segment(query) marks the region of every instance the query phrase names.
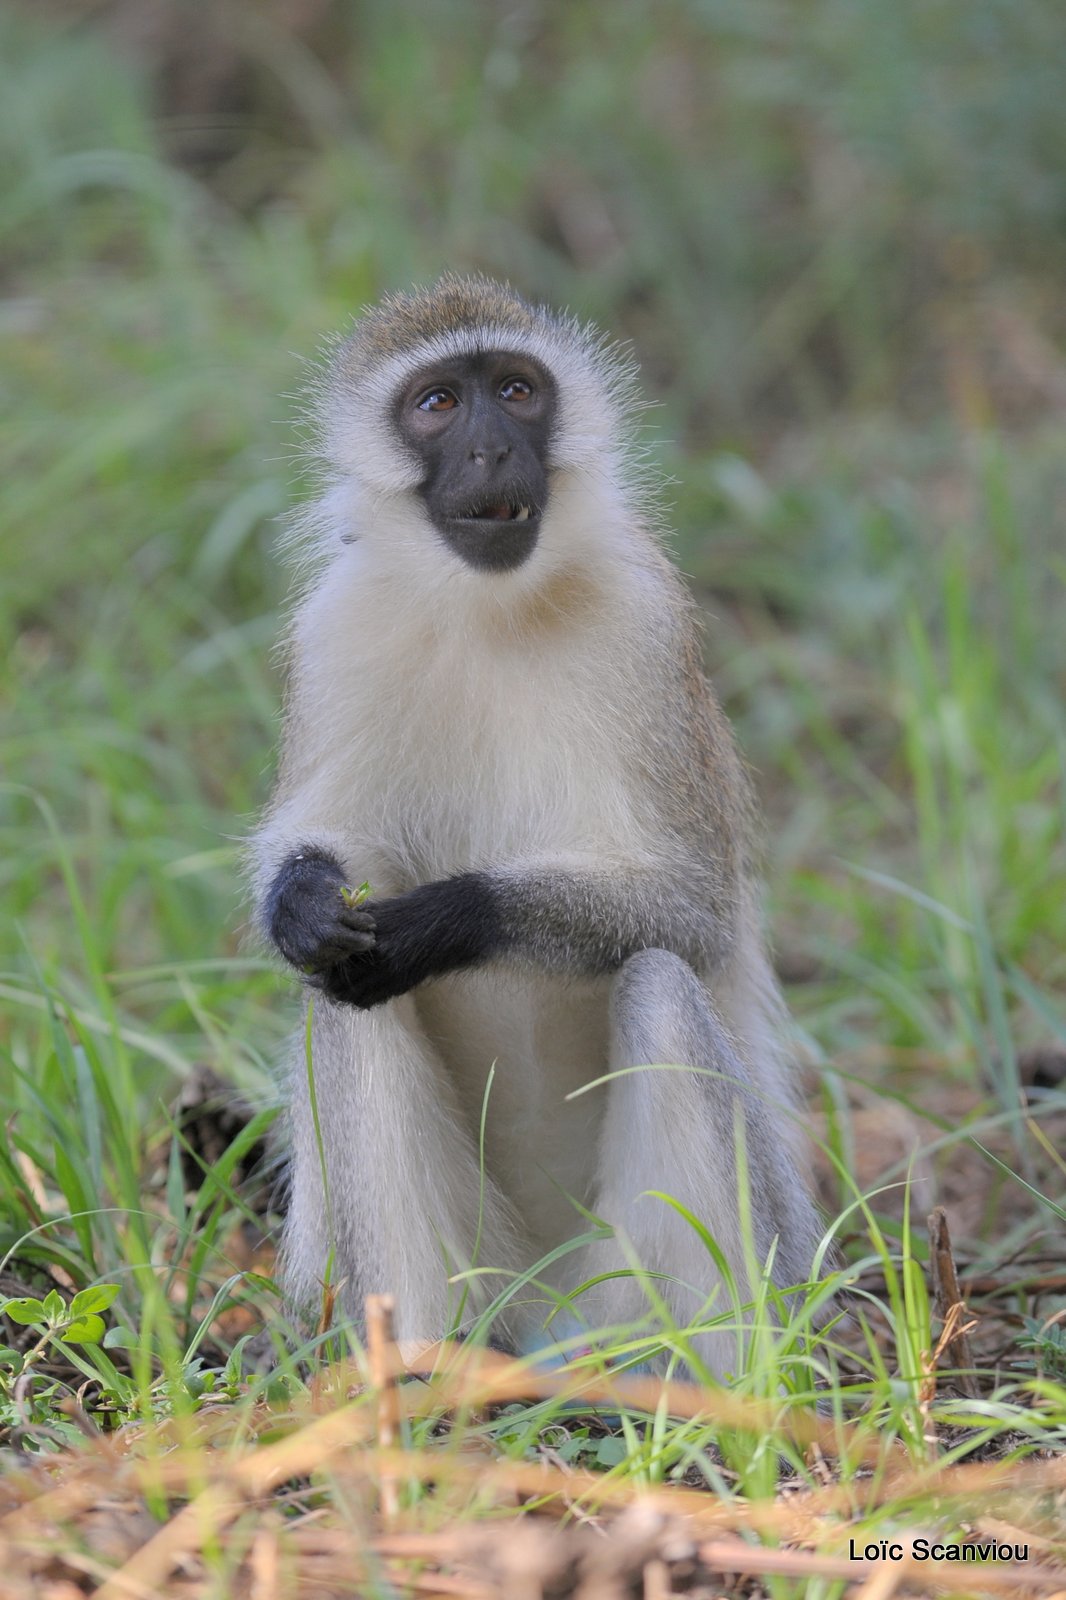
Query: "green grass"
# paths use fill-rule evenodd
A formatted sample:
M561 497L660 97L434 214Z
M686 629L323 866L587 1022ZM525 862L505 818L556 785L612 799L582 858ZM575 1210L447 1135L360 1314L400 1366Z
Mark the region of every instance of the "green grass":
M708 604L708 658L766 805L770 922L786 969L807 970L790 992L832 1161L825 1187L856 1294L852 1333L811 1334L812 1298L797 1295L791 1325L773 1332L766 1304L737 1392L769 1400L827 1384L826 1416L925 1461L932 1417L947 1461L992 1444L1013 1459L1066 1442L1062 1355L1046 1323L1064 1297L1010 1289L1036 1258L1063 1270L1062 1090L1020 1094L1025 1050L1066 1041L1066 634L1066 411L1062 402L1063 112L1053 66L1064 40L1054 7L814 4L801 25L773 5L673 4L650 22L645 5L612 6L609 53L596 7L548 6L537 24L456 4L448 27L383 4L328 9L319 35L292 46L267 8L249 7L228 45L251 112L218 123L199 161L178 162L195 115L154 109L147 77L90 28L0 20L3 431L0 435L0 774L0 1114L0 1262L32 1292L116 1284L108 1345L66 1343L66 1364L38 1321L32 1383L13 1383L24 1354L0 1359L7 1455L81 1437L59 1403L76 1384L70 1361L110 1392L105 1420L199 1417L208 1394L251 1428L265 1402L299 1409L315 1373L280 1351L268 1375L246 1381L226 1355L238 1332L285 1313L239 1247L243 1146L271 1120L271 1068L294 1017L293 992L245 943L239 843L268 793L280 687L272 660L288 580L274 550L279 517L305 493L293 417L308 355L365 300L446 267L479 266L594 317L635 344L654 398L649 447L668 477L677 554ZM628 1412L610 1440L550 1397L455 1421L450 1432L517 1462L544 1448L634 1486L698 1477L737 1503L772 1494L785 1464L816 1484L818 1475L787 1433ZM900 1197L918 1135L929 1151L919 1166L955 1200L959 1256L1004 1284L985 1304L979 1400L923 1391L923 1359L938 1335L925 1286L923 1217ZM265 1109L241 1142L191 1180L171 1106L181 1080L204 1063ZM652 1307L647 1327L615 1333L616 1356L687 1338ZM906 1131L864 1183L871 1108ZM903 1490L869 1515L874 1530L934 1512ZM442 1420L434 1411L408 1426L408 1444L433 1448ZM323 1499L343 1516L346 1497L324 1468ZM859 1457L840 1441L842 1480L855 1484ZM442 1513L417 1489L427 1528Z

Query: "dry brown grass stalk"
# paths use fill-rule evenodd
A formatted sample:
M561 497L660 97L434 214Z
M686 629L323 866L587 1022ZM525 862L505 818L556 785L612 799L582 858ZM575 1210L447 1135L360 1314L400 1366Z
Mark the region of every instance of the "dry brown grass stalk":
M377 1393L377 1432L379 1445L385 1450L392 1449L399 1437L400 1411L396 1376L398 1365L393 1323L394 1299L390 1294L367 1295L365 1302L367 1345L371 1379ZM397 1480L392 1474L383 1472L380 1481L380 1501L382 1515L387 1525L394 1520L399 1509L399 1489Z
M511 1461L471 1450L469 1432L459 1428L419 1449L401 1449L400 1416L464 1411L551 1395L654 1410L665 1391L654 1379L614 1379L596 1374L544 1374L510 1358L457 1345L435 1348L419 1382L398 1383L412 1369L399 1360L386 1305L375 1309L369 1346L371 1385L364 1368L343 1363L326 1374L305 1408L212 1408L189 1420L97 1438L0 1480L0 1539L11 1596L63 1595L63 1584L105 1600L196 1600L217 1593L217 1553L224 1549L234 1562L233 1600L282 1600L287 1594L352 1595L380 1575L401 1595L462 1595L467 1600L541 1600L546 1593L588 1600L669 1594L676 1574L696 1574L720 1594L727 1574L743 1582L773 1578L854 1582L858 1600L887 1600L896 1590L951 1593L975 1586L975 1569L942 1562L863 1569L845 1554L854 1526L889 1506L897 1529L909 1505L924 1526L933 1515L948 1516L1032 1547L1041 1564L980 1569L982 1592L1042 1596L1066 1590L1047 1506L1066 1495L1066 1459L946 1465L934 1459L915 1465L872 1433L857 1423L839 1431L806 1414L790 1418L783 1406L678 1384L665 1388L671 1414L760 1433L775 1426L822 1450L826 1481L761 1502L727 1501L678 1483L641 1491L631 1481L544 1459ZM830 1476L842 1443L854 1461L877 1459L877 1469ZM422 1485L417 1505L403 1509L403 1484ZM148 1508L177 1505L161 1527ZM949 1318L931 1370L955 1330ZM283 1435L258 1442L266 1429Z
M349 1465L370 1483L431 1476L439 1485L458 1477L479 1487L483 1509L486 1486L519 1488L532 1497L550 1493L599 1505L603 1514L595 1525L561 1525L528 1515L523 1521L457 1523L432 1531L382 1531L358 1520L338 1526L338 1512L312 1512L283 1525L266 1486L287 1471L301 1442L296 1436L251 1453L273 1455L268 1471L251 1472L247 1461L122 1462L102 1489L99 1460L75 1454L25 1476L27 1492L34 1477L70 1472L83 1493L61 1505L49 1492L27 1498L19 1526L4 1518L5 1549L18 1552L27 1573L45 1570L69 1527L71 1548L86 1542L86 1518L106 1494L115 1512L143 1507L138 1480L147 1475L156 1486L164 1466L172 1491L189 1490L213 1465L221 1477L188 1502L108 1575L101 1553L70 1557L67 1569L101 1582L96 1600L136 1600L210 1593L208 1550L238 1522L246 1551L234 1600L265 1600L301 1592L358 1593L354 1586L374 1572L387 1572L399 1594L459 1594L491 1600L538 1600L563 1571L580 1573L582 1586L551 1590L576 1597L623 1594L622 1573L647 1573L652 1589L679 1559L718 1575L863 1580L866 1600L892 1593L893 1582L832 1552L845 1544L856 1513L869 1513L888 1496L889 1484L859 1483L803 1493L761 1506L722 1502L696 1491L673 1487L640 1496L624 1484L543 1464L497 1462L476 1468L447 1450L387 1451L352 1439ZM1066 1589L1066 1572L1045 1562L1054 1546L1019 1526L1036 1493L1066 1489L1066 1461L893 1473L895 1494L943 1488L945 1501L1015 1502L1015 1522L990 1521L990 1532L1033 1540L1043 1564L980 1569L981 1591L1042 1595ZM975 1587L974 1569L930 1561L921 1565L922 1582L947 1593ZM764 1548L739 1537L744 1529L809 1548ZM122 1525L130 1543L144 1527L128 1515ZM316 1418L306 1429L324 1438Z

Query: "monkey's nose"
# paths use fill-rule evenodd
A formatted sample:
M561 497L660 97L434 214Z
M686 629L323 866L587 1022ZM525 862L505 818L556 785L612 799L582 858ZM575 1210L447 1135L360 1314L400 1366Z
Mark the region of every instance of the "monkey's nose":
M492 446L471 450L471 460L477 467L482 468L492 465L500 465L508 458L511 452L511 446L508 444L500 447Z

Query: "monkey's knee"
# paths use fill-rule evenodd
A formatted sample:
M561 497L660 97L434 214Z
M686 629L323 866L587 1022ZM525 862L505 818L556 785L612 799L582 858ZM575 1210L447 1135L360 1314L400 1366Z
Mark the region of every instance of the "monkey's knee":
M611 1021L615 1053L625 1065L665 1064L704 1067L720 1064L723 1057L735 1057L735 1049L714 1009L704 984L689 964L668 950L653 948L637 952L626 960L616 976L611 999Z

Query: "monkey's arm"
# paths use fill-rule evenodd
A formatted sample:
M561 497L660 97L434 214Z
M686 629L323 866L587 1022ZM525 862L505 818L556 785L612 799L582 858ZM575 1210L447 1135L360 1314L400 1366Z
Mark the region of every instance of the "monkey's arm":
M496 959L517 960L569 975L596 975L614 972L628 956L643 948L667 948L697 967L715 959L729 946L735 900L719 872L685 863L683 871L668 860L642 865L619 862L610 867L592 856L545 857L432 882L395 897L372 900L356 910L348 908L340 891L345 879L340 863L326 855L304 854L286 861L268 894L265 918L269 933L282 954L335 999L364 1009L385 1002L430 979Z

